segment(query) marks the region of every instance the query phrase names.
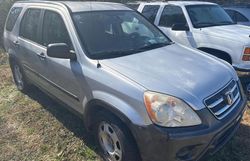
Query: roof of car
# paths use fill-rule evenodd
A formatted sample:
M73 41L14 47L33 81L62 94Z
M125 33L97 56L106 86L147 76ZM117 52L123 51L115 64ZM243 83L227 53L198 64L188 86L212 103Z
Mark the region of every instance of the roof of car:
M38 3L49 4L60 5L64 5L68 7L72 12L76 12L91 11L111 10L131 10L131 9L127 7L123 4L118 3L106 2L99 2L87 1L83 2L79 1L43 1L39 0L41 1L20 1L17 3L31 3L35 4Z
M159 5L164 4L169 4L181 6L194 5L217 5L214 3L209 2L195 1L172 1L164 2L158 1L160 2L139 2L137 3L142 3L154 5L154 4L157 5L155 4Z
M215 3L208 2L194 1L168 1L169 4L173 4L182 6L193 5L200 5L204 4L208 5L215 4Z

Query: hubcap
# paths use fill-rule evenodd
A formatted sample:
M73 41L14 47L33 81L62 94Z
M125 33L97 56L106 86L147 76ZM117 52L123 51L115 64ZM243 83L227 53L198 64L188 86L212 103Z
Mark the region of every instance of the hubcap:
M21 72L20 67L17 65L16 64L14 68L15 80L16 84L19 89L23 89L23 76Z
M121 161L122 157L122 151L120 141L115 131L111 125L105 122L102 122L99 127L99 141L101 145L102 148L107 156L109 161Z

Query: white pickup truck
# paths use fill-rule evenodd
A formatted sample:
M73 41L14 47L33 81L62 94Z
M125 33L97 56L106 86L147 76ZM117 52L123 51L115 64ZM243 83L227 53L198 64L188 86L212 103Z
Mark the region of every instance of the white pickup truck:
M236 70L246 72L250 72L250 27L235 24L226 12L218 5L214 3L202 2L174 1L169 1L167 2L139 3L138 6L132 4L132 7L136 7L138 11L142 13L146 18L157 26L171 39L175 42L204 51L222 59L233 65Z

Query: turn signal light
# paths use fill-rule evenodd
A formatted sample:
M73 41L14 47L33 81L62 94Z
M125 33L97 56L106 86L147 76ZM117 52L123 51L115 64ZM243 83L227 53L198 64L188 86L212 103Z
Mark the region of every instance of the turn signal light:
M242 58L243 61L250 61L250 48L245 48L244 54Z

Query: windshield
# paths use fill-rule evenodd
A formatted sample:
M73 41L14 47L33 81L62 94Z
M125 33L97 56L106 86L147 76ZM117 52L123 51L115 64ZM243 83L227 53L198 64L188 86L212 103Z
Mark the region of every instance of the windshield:
M228 14L226 13L224 9L217 5L189 5L191 6L186 6L187 11L189 15L193 25L196 28L200 28L213 26L230 25L235 24Z
M87 56L93 59L101 59L118 57L141 52L165 46L170 44L170 40L164 35L154 26L147 21L139 14L133 11L92 11L90 12L82 12L73 14L73 19L75 23L81 40L84 48L86 52Z

